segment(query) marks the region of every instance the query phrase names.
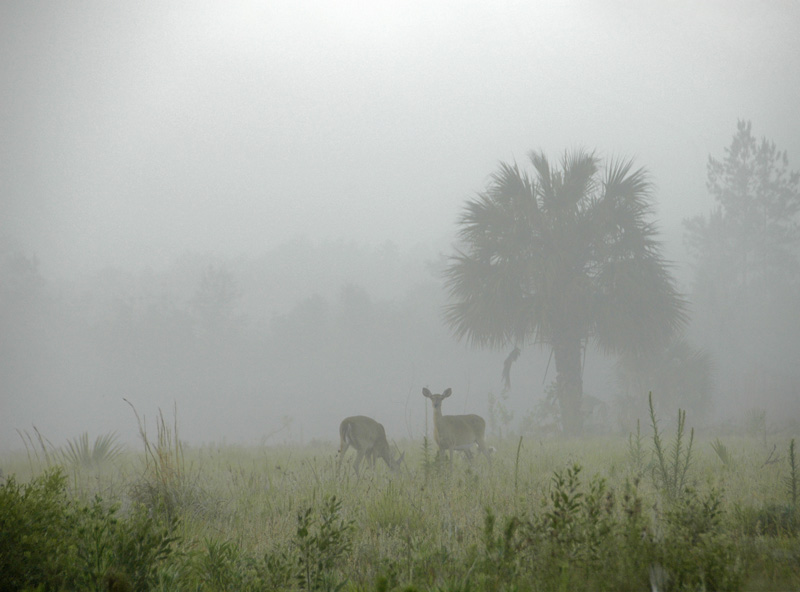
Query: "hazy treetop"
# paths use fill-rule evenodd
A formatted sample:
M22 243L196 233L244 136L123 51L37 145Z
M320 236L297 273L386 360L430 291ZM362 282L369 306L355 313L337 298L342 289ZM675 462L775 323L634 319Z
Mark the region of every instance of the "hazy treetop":
M355 1L48 3L8 0L0 5L0 231L40 258L46 274L118 263L159 265L187 250L254 253L296 236L405 243L452 238L459 204L482 185L499 160L522 159L530 147L554 153L579 145L635 158L653 171L661 214L669 225L711 207L704 187L706 158L726 144L738 118L752 119L756 135L765 135L800 158L800 120L797 115L800 4L788 0L765 3L744 1L643 3L614 0L562 3Z

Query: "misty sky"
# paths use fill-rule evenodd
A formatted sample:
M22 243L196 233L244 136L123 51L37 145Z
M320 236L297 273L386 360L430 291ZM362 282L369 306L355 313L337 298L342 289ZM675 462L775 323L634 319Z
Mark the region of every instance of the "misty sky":
M105 265L164 265L183 252L257 253L294 237L400 244L451 240L463 200L482 188L499 160L525 161L528 150L542 149L553 156L580 145L611 155L630 156L653 172L662 227L677 229L683 216L707 212L711 203L704 190L707 155L721 156L735 131L737 118L751 119L754 132L788 149L792 168L800 167L800 1L640 2L631 1L539 2L278 1L260 2L41 2L6 0L0 6L0 236L36 256L45 275L86 271Z

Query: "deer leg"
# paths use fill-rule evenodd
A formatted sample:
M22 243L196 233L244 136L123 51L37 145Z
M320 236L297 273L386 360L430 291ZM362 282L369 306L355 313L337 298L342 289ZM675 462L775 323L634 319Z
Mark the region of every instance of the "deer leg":
M486 447L484 442L483 437L477 438L478 449L486 458L489 464L491 464L491 458L489 450Z
M337 466L336 471L338 475L340 469L345 453L349 447L349 443L345 440L343 440L340 446L339 455L337 462Z
M359 469L360 465L365 453L364 450L358 450L356 460L355 458L354 466L356 475L360 474L359 473Z

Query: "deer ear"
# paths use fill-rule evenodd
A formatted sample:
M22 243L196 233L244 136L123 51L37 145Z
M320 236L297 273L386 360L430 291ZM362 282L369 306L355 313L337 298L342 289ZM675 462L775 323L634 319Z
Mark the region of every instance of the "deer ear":
M448 397L452 394L452 390L451 388L447 388L442 394L442 395L444 398Z
M428 388L424 388L423 387L422 392L424 396L429 398L431 397L431 393L429 389Z

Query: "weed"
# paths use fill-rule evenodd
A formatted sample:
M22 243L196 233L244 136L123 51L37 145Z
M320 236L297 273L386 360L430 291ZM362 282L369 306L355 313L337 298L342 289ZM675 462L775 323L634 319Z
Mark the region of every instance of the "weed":
M446 453L442 453L437 446L437 451L433 454L431 444L427 436L424 436L422 446L422 467L426 482L430 481L431 478L450 468L450 464L446 462Z
M364 502L364 512L369 524L379 531L401 528L417 528L424 525L424 518L412 504L403 503L403 497L400 488L393 482L389 482L372 496Z
M734 464L733 459L727 447L717 438L711 445L713 449L717 456L726 468L733 468Z
M341 502L333 495L324 504L318 520L313 517L313 506L298 514L295 546L298 553L298 569L296 573L296 580L302 589L310 591L339 591L347 581L340 579L336 572L339 562L346 558L352 547L351 534L354 522L343 520L340 516Z
M778 463L782 461L780 454L775 454L777 450L777 444L774 444L766 459L762 464L762 468L766 466Z
M628 456L628 460L636 477L641 479L646 469L646 455L645 448L643 444L644 440L640 430L640 422L638 418L636 423L637 427L635 436L631 433L628 437L628 444L627 448Z
M794 535L797 530L796 512L792 505L771 503L758 508L737 508L737 514L743 528L744 533L750 536L788 537Z
M84 432L81 436L69 441L66 447L59 449L60 456L66 464L94 469L104 463L112 462L118 458L124 450L124 446L117 442L117 436L113 433L98 436L90 448L88 433Z
M514 476L514 490L516 496L518 489L519 464L519 463L523 437L520 436L515 457Z
M788 455L789 465L789 476L785 478L785 482L792 508L797 509L798 485L798 470L795 455L795 440L791 438Z
M214 590L228 590L241 589L242 585L241 573L239 564L240 558L240 548L231 541L217 541L206 537L204 543L205 547L200 559L196 563L196 569L201 581Z
M33 430L36 436L36 440L26 431L17 431L23 441L25 447L29 465L32 473L35 473L34 464L34 457L38 466L42 466L43 463L48 468L52 467L57 462L54 454L55 448L50 441L45 438L34 425ZM41 451L42 457L39 456L39 451Z
M483 542L484 554L481 566L483 572L495 586L499 586L502 582L513 581L518 571L518 543L516 535L520 522L517 517L511 517L507 519L501 533L495 536L496 517L490 508L486 508L485 513L483 533Z
M691 429L688 444L684 449L685 422L686 412L679 409L676 435L672 453L668 456L661 439L655 414L651 392L649 396L649 406L653 435L654 453L657 461L654 470L654 479L657 487L671 499L677 498L685 489L687 473L691 462L692 447L694 438L694 429Z
M498 440L502 440L504 436L508 434L510 424L513 419L513 411L508 410L505 403L508 399L508 392L504 390L498 397L489 391L488 396L488 414L490 431Z
M204 495L199 486L191 481L185 467L183 446L178 437L177 409L172 429L167 423L161 410L156 421L157 435L156 441L152 443L148 436L145 424L129 401L125 400L132 408L136 417L140 434L144 447L144 470L142 475L131 487L131 497L149 508L151 512L163 514L167 523L172 523L185 509L202 507Z

